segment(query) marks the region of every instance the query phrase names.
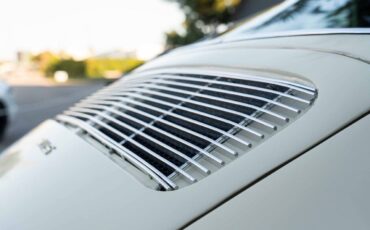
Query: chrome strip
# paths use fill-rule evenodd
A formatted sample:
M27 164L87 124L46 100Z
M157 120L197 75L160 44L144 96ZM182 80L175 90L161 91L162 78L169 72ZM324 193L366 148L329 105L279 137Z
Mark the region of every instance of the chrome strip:
M370 35L370 29L368 28L335 28L331 29L327 29L299 30L295 30L279 32L270 32L254 34L250 34L243 36L239 36L236 38L231 37L229 38L225 36L221 41L222 42L236 42L249 40L264 39L276 38L287 37L308 36L329 35L355 35L357 34Z
M158 112L170 116L175 117L179 119L187 121L187 122L195 124L214 131L219 133L220 134L236 141L248 147L251 147L251 143L245 141L235 136L220 129L214 127L202 122L174 113L170 111L164 110L144 103L126 98L128 100L120 100L122 101L141 106ZM85 106L82 104L78 104L78 106ZM110 110L110 108L105 107L105 109ZM143 121L143 125L146 124Z
M285 93L267 89L266 88L250 86L236 83L206 79L200 79L195 77L189 76L178 77L176 76L161 75L160 79L166 79L162 82L171 82L171 84L176 84L179 82L173 81L168 81L168 79L172 80L189 81L206 83L210 83L218 85L222 85L252 90L265 92L272 93L276 95L284 96L293 99L299 99L296 101L301 101L301 98L296 97ZM300 113L299 109L289 106L273 100L267 99L263 97L254 95L252 94L235 92L230 90L226 90L215 88L201 86L189 83L180 83L185 86L194 87L202 87L202 89L210 90L211 91L220 92L237 96L254 99L267 102L294 112L296 113ZM191 79L185 79L189 77ZM309 101L305 102L309 104Z
M220 143L215 141L208 137L203 135L204 134L198 133L196 132L184 127L182 127L172 122L162 119L159 117L155 117L155 120L173 127L174 128L183 131L200 138L211 144L215 145L229 153L234 156L237 156L238 154L237 152L231 149L224 145L220 144Z
M137 167L144 171L154 179L167 190L176 189L179 187L170 180L158 170L154 167L145 161L129 150L124 147L119 145L113 140L109 137L99 131L92 126L85 122L81 120L68 116L63 115L59 115L55 118L58 120L70 124L79 128L83 130L93 137L97 139L103 143L103 144L108 146L121 156L122 158L126 159Z
M253 129L246 127L232 121L233 120L228 120L221 117L205 113L206 112L197 111L197 110L185 107L180 104L177 104L169 102L163 101L153 98L148 97L140 94L134 93L132 97L146 100L150 101L171 107L189 112L195 114L203 116L219 121L221 121L235 127L237 127L247 132L255 135L260 138L264 138L264 135L258 132Z
M238 154L237 152L232 150L226 146L223 145L200 133L196 132L184 127L178 125L174 123L163 119L159 117L156 117L155 121L157 121L173 127L174 128L190 134L194 136L204 140L209 143L219 147L220 148L224 150L234 156L237 156Z
M145 125L145 126L156 131L161 133L191 148L192 148L205 156L206 156L214 161L220 165L223 165L224 163L222 160L212 155L204 150L193 144L187 141L175 136L172 134L148 124ZM94 100L87 99L76 105L81 106L87 106L99 104L103 104L112 105L128 110L130 110L137 113L152 119L155 119L156 117L152 115L147 113L128 106L128 107L122 105L116 102L109 102L102 100L98 100L100 99Z
M276 130L277 126L271 124L254 117L232 110L217 106L208 104L206 103L196 101L191 99L180 97L175 96L170 94L166 94L158 91L148 90L141 88L137 88L133 89L129 89L127 90L123 89L120 93L114 94L118 96L123 95L130 96L130 90L131 91L135 91L138 92L151 94L161 96L167 98L198 105L203 106L207 108L210 108L224 112L234 114L245 118L251 120L255 121L255 122L265 126L274 130ZM105 94L102 92L97 94L98 95ZM108 93L106 94L112 95L112 93ZM128 93L124 91L129 91Z
M160 146L162 146L166 149L173 152L180 157L186 160L206 174L210 174L210 170L206 168L187 156L173 148L162 142L131 126L121 122L112 117L107 114L92 109L82 108L82 106L78 107L74 107L70 108L70 111L92 113L98 115L114 122L122 127L126 128L130 130L136 134L140 136L142 136L156 144ZM127 118L135 122L145 125L147 125L146 123L139 120L129 115L122 113L117 110L103 106L90 106L90 108L105 109L120 116Z
M234 127L237 127L247 132L255 135L260 138L264 138L264 135L254 130L241 125L230 120L227 120L221 117L216 116L206 113L182 106L181 104L177 104L165 101L158 100L154 98L149 97L139 94L134 93L131 97L137 98L150 101L177 109L186 111L195 114L202 116L204 116L212 119L226 123ZM121 100L123 102L127 102L132 101L126 97L122 97Z
M269 110L264 109L250 104L223 98L200 93L201 92L195 92L190 90L186 90L175 88L171 88L169 87L156 84L154 85L145 86L147 84L143 83L137 83L139 84L135 85L126 84L125 87L126 89L131 88L142 87L143 84L145 88L163 89L162 90L178 93L189 94L190 96L201 97L212 100L216 101L225 102L227 103L245 107L259 111L261 111L265 113L270 115L287 122L289 121L289 118L283 116ZM197 87L193 85L190 87L197 89L201 89L208 90L216 92L222 92L222 90L213 90L208 87L203 87L201 86ZM164 83L167 84L179 86L184 86L187 84L178 83L180 84L170 83ZM153 81L150 83L158 83L156 82L162 83L159 81ZM119 88L118 91L122 91Z
M146 147L142 145L136 141L130 138L124 134L113 128L109 126L103 122L97 119L93 116L87 115L81 112L65 111L64 114L67 115L88 119L96 124L97 124L107 129L126 140L132 143L138 147L164 163L182 175L186 178L191 182L193 183L197 181L197 180L187 173L180 168L175 165L171 162L170 162L166 159L160 156ZM104 118L108 119L110 118L106 117ZM103 114L98 114L101 115Z

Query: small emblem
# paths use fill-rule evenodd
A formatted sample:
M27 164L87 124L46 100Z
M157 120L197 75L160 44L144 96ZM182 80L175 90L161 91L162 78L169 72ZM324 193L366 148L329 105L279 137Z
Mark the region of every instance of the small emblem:
M56 149L56 148L50 141L45 139L46 140L44 140L40 143L38 145L39 149L46 155L50 154L50 153Z

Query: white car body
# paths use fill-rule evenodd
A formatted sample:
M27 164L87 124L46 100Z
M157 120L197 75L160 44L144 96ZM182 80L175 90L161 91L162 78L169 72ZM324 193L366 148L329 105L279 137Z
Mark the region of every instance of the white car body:
M329 1L292 0L218 38L174 50L149 62L133 72L76 104L55 118L47 120L16 143L0 156L0 228L20 230L59 229L327 229L370 229L370 153L370 29L336 29L288 31L294 29L370 26L368 12L358 6L368 6L369 2L349 0ZM277 27L279 32L271 33Z
M270 79L292 82L310 82L318 92L314 104L297 119L235 160L197 182L173 191L157 191L144 185L153 181L126 162L117 160L105 146L86 136L85 132L54 119L46 121L0 156L0 225L2 229L176 229L180 228L199 229L349 229L368 229L370 225L370 179L369 129L370 121L370 30L347 30L285 35L257 38L247 38L236 41L228 41L179 50L155 59L134 72L126 79L134 79L143 75L167 71L185 72L189 71L225 73L240 75L255 75Z

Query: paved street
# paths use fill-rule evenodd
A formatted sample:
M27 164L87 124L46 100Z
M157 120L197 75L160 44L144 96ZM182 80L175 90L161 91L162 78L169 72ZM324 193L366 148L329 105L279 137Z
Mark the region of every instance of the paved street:
M13 86L14 96L18 106L18 112L14 122L9 126L5 137L0 144L0 151L4 150L7 147L43 121L48 118L51 118L66 109L73 104L83 98L94 92L105 84L101 82L91 82L89 83L82 83L73 85L61 86L55 86L51 85L47 86Z

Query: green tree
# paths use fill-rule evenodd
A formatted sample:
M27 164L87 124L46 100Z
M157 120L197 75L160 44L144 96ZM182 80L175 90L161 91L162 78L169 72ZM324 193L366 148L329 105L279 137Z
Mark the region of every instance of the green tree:
M166 34L166 41L168 48L171 48L191 43L200 39L209 34L215 34L217 31L217 27L221 24L225 24L230 22L231 16L235 9L240 4L241 0L168 0L166 1L176 2L185 15L185 21L183 24L184 30L185 28L185 33L179 33L175 31L170 32Z
M119 59L101 58L90 58L85 61L86 65L86 75L91 78L98 78L106 76L109 72L115 72L119 75L126 73L137 67L142 64L143 64L143 61L135 58L123 58Z
M47 72L49 68L55 64L60 61L60 57L51 52L47 51L44 51L32 57L32 61L37 64L38 68L43 72Z
M49 66L46 72L48 76L52 76L56 71L66 71L71 78L78 78L85 77L86 75L86 65L85 61L76 61L72 59L68 59L64 60L60 60Z

